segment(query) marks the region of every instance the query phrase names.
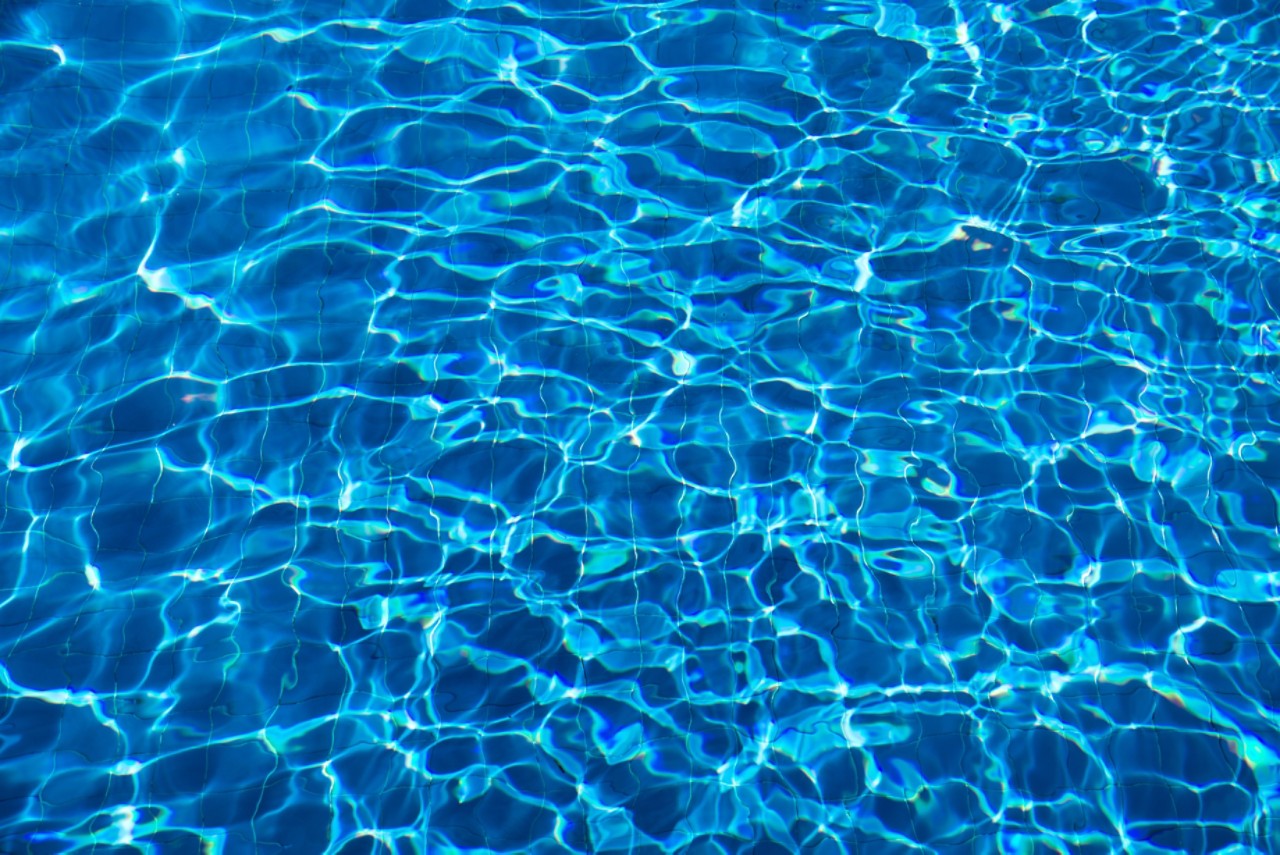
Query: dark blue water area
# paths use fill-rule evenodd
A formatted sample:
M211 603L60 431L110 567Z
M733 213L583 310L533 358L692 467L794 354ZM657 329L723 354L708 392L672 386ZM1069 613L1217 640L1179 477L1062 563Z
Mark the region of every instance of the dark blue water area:
M1268 1L722 2L88 2L3 0L0 25L0 853L1011 853L1273 853L1280 850L1280 375L1280 14Z

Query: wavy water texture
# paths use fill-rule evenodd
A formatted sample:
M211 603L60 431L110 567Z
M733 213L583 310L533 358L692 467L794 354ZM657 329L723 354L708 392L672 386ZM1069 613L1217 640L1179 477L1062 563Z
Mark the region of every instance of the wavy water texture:
M1280 588L1276 484L1280 484L1280 22L1268 1L717 2L92 2L7 3L0 18L0 371L0 851L7 853L798 853L1275 853L1280 835Z

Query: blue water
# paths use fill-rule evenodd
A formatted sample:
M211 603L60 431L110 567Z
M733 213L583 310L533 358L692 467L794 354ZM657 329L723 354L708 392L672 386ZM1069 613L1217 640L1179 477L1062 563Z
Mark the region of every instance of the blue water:
M1272 0L735 2L173 0L165 3L4 0L0 24L0 853L173 853L1272 853L1280 851L1280 47L1280 9Z

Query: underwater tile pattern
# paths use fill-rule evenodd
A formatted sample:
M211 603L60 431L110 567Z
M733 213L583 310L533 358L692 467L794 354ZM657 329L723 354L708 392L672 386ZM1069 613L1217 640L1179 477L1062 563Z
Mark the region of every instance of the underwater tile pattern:
M191 0L7 2L0 14L0 853L35 853L1233 853L1280 852L1280 560L1276 488L1280 481L1280 8L1268 0L601 2L594 0Z

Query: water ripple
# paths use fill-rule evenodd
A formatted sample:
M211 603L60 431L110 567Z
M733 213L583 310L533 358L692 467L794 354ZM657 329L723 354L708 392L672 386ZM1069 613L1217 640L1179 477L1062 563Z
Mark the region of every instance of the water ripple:
M442 2L71 3L8 3L0 16L0 449L8 449L0 533L0 849L6 852L1274 852L1280 780L1276 461L1280 459L1280 324L1274 306L1280 219L1280 16L1238 0L756 3Z

